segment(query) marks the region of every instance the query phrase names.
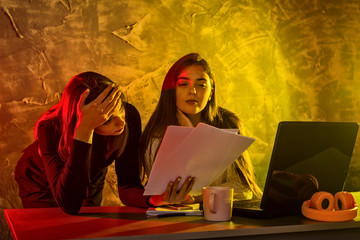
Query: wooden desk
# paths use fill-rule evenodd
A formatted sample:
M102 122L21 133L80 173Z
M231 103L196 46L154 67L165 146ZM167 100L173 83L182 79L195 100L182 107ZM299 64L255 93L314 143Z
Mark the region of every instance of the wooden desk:
M58 208L32 209L5 209L4 214L14 239L22 240L61 239L152 239L160 240L165 239L250 239L254 240L263 239L336 239L347 237L354 237L351 239L360 239L360 217L358 216L355 221L334 223L320 222L309 220L301 216L296 216L262 220L237 217L233 217L231 222L213 222L207 221L201 216L189 216L162 218L146 218L145 209L126 207L84 207L78 215L68 215Z

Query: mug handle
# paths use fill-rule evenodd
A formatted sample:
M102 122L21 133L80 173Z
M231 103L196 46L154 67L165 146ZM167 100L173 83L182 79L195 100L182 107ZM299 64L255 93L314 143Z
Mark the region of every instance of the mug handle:
M215 204L215 199L216 193L211 193L208 199L209 207L210 212L215 213L216 213Z

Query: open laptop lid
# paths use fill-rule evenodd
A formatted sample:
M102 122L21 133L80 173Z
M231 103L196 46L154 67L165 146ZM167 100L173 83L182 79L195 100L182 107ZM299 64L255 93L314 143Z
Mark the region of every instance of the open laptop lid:
M353 150L356 140L359 124L355 122L312 122L286 121L279 123L265 185L261 205L261 209L272 211L298 212L303 201L310 198L316 187L321 191L327 191L334 194L339 191L343 190L352 155Z

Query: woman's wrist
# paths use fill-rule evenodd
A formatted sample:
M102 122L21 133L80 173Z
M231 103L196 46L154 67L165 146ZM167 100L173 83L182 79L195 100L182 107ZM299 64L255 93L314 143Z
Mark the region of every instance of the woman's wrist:
M77 140L91 144L92 143L92 139L94 130L93 129L89 130L88 128L85 128L80 125L75 127L73 138Z
M154 208L158 206L155 206L152 202L152 200L151 200L153 196L149 196L151 197L148 197L147 202L148 206L153 207Z
M149 206L155 207L164 205L168 204L164 199L163 195L152 195L152 196L148 198L148 202Z

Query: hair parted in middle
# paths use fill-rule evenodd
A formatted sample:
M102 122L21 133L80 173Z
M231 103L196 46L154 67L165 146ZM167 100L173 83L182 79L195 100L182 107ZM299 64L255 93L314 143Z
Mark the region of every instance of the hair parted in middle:
M190 66L197 65L202 67L204 72L209 76L212 89L212 94L205 107L201 112L201 122L220 128L238 128L241 134L242 130L240 119L233 113L217 105L216 98L216 87L214 76L208 62L197 53L191 53L182 57L173 64L165 76L163 83L160 97L156 107L147 124L143 132L140 142L139 156L140 168L143 180L146 178L145 174L149 169L150 167L146 161L146 156L156 156L158 149L156 149L154 154L150 151L155 151L151 147L155 139L162 141L164 135L167 127L170 125L180 125L177 117L176 94L176 86L178 79L183 70ZM255 182L255 178L250 160L240 156L235 162L240 178L249 185L250 188L255 195L260 196L261 191Z

